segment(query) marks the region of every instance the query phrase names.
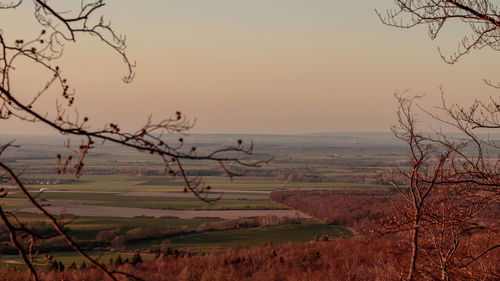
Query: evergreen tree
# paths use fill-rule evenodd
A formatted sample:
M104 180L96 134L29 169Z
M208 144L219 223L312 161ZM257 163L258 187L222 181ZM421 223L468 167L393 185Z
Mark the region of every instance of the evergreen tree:
M86 263L83 261L80 266L80 270L83 270L87 269Z
M115 260L114 264L117 265L122 265L124 263L122 258L121 255L118 255L116 259Z
M77 269L76 263L73 261L72 264L67 268L72 269Z
M64 271L65 269L65 268L64 264L60 261L59 262L59 269L60 271Z
M135 265L139 263L142 263L142 258L139 252L136 252L132 258L131 263L131 264Z

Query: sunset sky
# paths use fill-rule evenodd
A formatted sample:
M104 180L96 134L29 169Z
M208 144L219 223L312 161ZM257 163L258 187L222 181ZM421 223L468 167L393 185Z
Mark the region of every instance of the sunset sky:
M449 54L455 49L466 29L463 25L449 25L440 38L431 42L424 27L407 30L392 28L381 24L374 10L392 6L392 0L374 1L348 0L325 1L283 0L223 1L163 0L149 1L113 0L102 11L118 33L127 35L129 57L137 62L136 77L132 84L124 84L121 79L126 70L120 57L93 37L78 36L76 44L67 43L63 59L58 62L72 86L76 87L78 112L87 115L97 128L108 122L116 122L129 129L140 126L150 113L157 120L170 116L178 109L196 121L195 133L268 133L289 134L318 132L387 131L394 122L396 109L393 95L395 91L409 89L414 95L427 94L422 105L430 107L439 101L438 86L443 86L450 101L467 104L476 98L485 99L498 93L482 84L482 78L498 79L498 56L491 50L475 51L453 66L445 64L439 57L437 45ZM34 23L30 2L15 11L0 11L0 28L12 41L18 33L30 38L36 36L41 28ZM31 68L20 68L16 71L15 90L33 94L42 83ZM42 125L26 126L10 121L0 123L1 133L48 133ZM54 100L41 101L48 111L53 110Z

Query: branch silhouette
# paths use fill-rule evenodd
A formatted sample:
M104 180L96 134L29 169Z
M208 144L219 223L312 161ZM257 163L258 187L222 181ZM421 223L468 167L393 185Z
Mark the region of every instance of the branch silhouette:
M70 11L59 8L57 2L49 1L35 0L33 14L41 29L33 39L27 40L18 38L10 39L0 31L0 120L15 119L25 122L31 122L50 128L63 135L81 137L82 143L74 148L68 141L66 147L71 153L64 159L59 153L56 157L58 168L57 172L63 174L67 173L79 177L84 169L86 156L96 147L96 143L112 143L147 153L162 160L165 173L172 178L179 176L185 184L184 189L203 201L214 204L219 198L209 198L208 193L212 188L199 176L190 176L184 166L184 160L211 161L217 164L230 179L241 174L233 167L259 167L272 159L257 160L253 158L253 142L246 145L239 139L235 144L208 152L199 152L196 147L186 147L183 136L173 141L166 137L175 134L182 136L195 125L179 111L169 118L154 122L150 116L143 126L134 131L125 131L116 123L104 123L103 129L93 129L89 124L89 116L68 113L76 104L76 91L63 75L62 68L53 63L63 56L64 42L76 43L81 36L90 36L96 38L122 58L127 72L123 77L124 83L131 83L134 77L135 64L126 54L126 37L116 32L105 18L97 14L106 4L104 0L98 0L83 2ZM115 281L117 273L133 279L135 277L119 272L111 272L87 255L68 234L63 225L44 209L28 191L14 171L5 162L0 162L0 168L5 172L0 178L12 181L28 202L46 217L60 236L77 252L109 278ZM33 246L36 240L46 238L27 228L12 214L0 208L0 217L10 233L11 241L29 270L31 278L38 280L33 258ZM11 78L11 72L17 68L17 63L21 58L41 68L41 72L51 77L28 99L29 93L20 91ZM41 97L45 96L50 90L61 93L55 101L56 107L51 111L41 111L37 106ZM0 12L7 12L23 5L24 0L10 2L0 1ZM30 249L25 249L19 239L19 235L27 235L31 237ZM0 147L0 154L14 144L10 143ZM7 196L7 191L2 191L3 196Z

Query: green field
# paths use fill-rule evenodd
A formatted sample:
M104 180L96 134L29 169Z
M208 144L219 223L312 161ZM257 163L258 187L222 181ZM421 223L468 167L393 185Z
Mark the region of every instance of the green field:
M124 196L119 193L99 193L88 191L90 192L43 192L39 194L37 198L43 203L49 203L49 200L64 200L68 203L117 207L128 207L152 209L186 210L209 209L241 209L245 210L264 209L287 209L286 207L268 200L230 200L222 198L214 204L209 204L193 196L184 198L164 197L140 196ZM24 196L19 193L9 194L8 199L14 200L13 202L9 201L9 205L20 204L24 201L19 200Z
M308 242L321 235L332 237L352 237L353 233L343 226L325 225L313 219L303 218L297 221L282 220L286 224L265 227L231 228L246 218L260 213L252 210L273 210L264 215L282 214L283 205L270 201L269 196L272 191L292 189L343 189L382 188L388 185L365 184L377 174L405 158L404 151L393 144L387 145L387 137L382 137L374 144L371 133L364 141L359 135L355 140L361 140L362 144L351 143L353 137L333 136L331 141L328 136L254 136L266 142L256 143L255 160L271 159L274 154L274 160L261 168L239 167L244 177L236 177L231 181L215 161L184 161L183 166L191 175L204 174L203 182L211 185L212 198L223 195L215 204L208 204L196 198L191 193L182 193L185 184L180 177L174 179L161 175L164 167L160 158L113 145L96 147L86 158L85 167L80 178L57 174L56 154L66 155L67 151L61 146L65 140L36 137L21 147L2 155L17 173L23 171L21 178L27 182L26 186L43 206L52 206L52 211L62 213L71 206L85 210L92 207L100 213L79 217L67 215L60 219L70 223L66 226L73 237L80 240L93 240L100 231L118 229L124 238L129 230L146 231L138 228L150 228L151 236L163 238L128 238L125 247L132 252L137 249L159 248L162 243L172 248L197 252L217 252L235 248L250 247L268 244L282 244L290 242ZM155 209L146 214L179 214L175 212L158 210L180 210L187 212L196 211L192 219L181 219L174 217L136 217L137 209L129 210L129 218L105 217L111 215L126 215L127 208ZM199 153L221 147L228 142L233 145L241 137L213 136L216 142L206 140L204 136L197 136L201 144L196 144ZM1 207L9 211L30 207L22 195L14 189L5 197L0 199ZM99 250L122 249L123 245L115 246L109 242L114 237L96 245L90 253L104 263L117 254L111 252L100 254ZM239 219L230 220L207 218L215 214L205 214L203 210L219 210L216 215L221 217L225 210L244 210ZM74 253L70 252L50 253L67 265L74 261L79 265L83 261ZM40 215L22 213L17 215L22 222L47 221ZM0 261L20 262L15 256L0 256ZM256 226L262 221L255 220L249 225ZM8 235L3 235L4 242L8 240ZM227 229L217 231L204 229ZM48 192L38 192L42 188ZM131 253L121 255L130 257Z
M331 238L348 238L353 236L352 232L342 226L330 225L316 225L286 225L252 228L236 229L220 231L207 231L198 233L194 233L175 235L158 239L134 242L127 245L127 248L132 252L124 253L120 253L123 259L132 257L135 249L155 248L159 248L162 242L165 242L168 247L198 253L219 252L237 248L246 248L271 244L272 245L279 245L291 242L307 242L313 240L316 236L327 235ZM75 252L58 252L52 254L57 261L61 261L67 266L74 262L78 266L85 260ZM90 256L105 264L109 263L110 258L116 258L119 253L105 252L88 252ZM19 266L23 267L18 256L12 255L4 255L0 257L0 263ZM155 254L142 254L143 259L150 259L154 258ZM47 266L46 264L40 264L41 268Z
M140 177L109 175L91 175L83 177L72 183L67 184L47 185L30 185L33 189L48 188L49 190L60 191L115 192L142 191L181 192L184 184L179 181L172 181L165 177ZM311 182L287 182L275 180L268 178L238 178L232 181L229 180L225 177L205 177L205 179L213 188L213 192L250 191L272 191L276 189L291 188L360 188L383 187L385 185L370 185L358 183L328 182L319 183ZM368 174L365 172L358 172L350 174ZM338 173L329 173L333 175Z
M61 222L70 222L65 226L70 229L70 234L76 238L89 240L94 239L96 234L101 231L119 228L124 232L134 228L155 227L170 230L179 230L195 228L203 224L210 223L221 220L211 219L189 219L167 218L133 218L101 217L77 217L68 215L63 217L57 216L55 217ZM16 216L22 221L27 223L31 222L42 221L49 221L41 215L31 214L20 214Z
M197 252L205 252L224 251L236 247L245 247L260 246L269 243L275 245L284 244L290 242L309 242L317 236L326 235L333 238L344 237L352 237L353 233L344 227L335 225L303 224L297 224L295 225L284 225L264 227L249 228L225 230L221 231L209 231L194 233L174 235L170 237L155 240L143 241L128 244L126 248L133 249L159 247L160 243L168 239L168 244L170 247Z

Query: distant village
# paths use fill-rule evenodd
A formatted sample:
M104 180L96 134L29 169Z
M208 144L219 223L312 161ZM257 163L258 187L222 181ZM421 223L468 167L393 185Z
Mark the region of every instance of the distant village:
M48 178L29 178L27 179L23 179L23 183L27 185L51 185L66 184L78 181L75 179L68 179Z

